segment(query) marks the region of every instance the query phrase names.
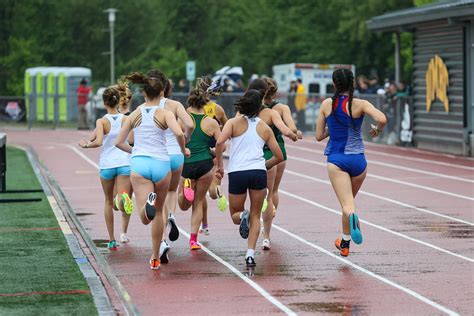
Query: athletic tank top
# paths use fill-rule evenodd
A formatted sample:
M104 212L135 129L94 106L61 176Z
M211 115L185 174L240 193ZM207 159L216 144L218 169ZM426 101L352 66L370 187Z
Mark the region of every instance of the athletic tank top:
M361 127L364 116L357 118L351 119L347 108L348 96L339 96L336 101L331 113L326 119L329 133L329 140L325 149L325 155L328 155L336 153L343 154L357 154L364 153L364 146L361 131Z
M134 146L132 152L132 157L139 156L147 156L155 158L162 161L170 161L166 146L166 131L157 127L154 121L154 115L159 106L141 106L140 109L142 117L142 120L140 125L134 128Z
M185 163L190 163L212 159L213 157L210 150L209 143L213 136L209 136L203 131L201 126L202 122L207 115L205 114L199 114L189 113L193 119L194 123L194 130L190 140L186 146L191 152L191 156L189 158L185 158Z
M263 149L265 142L257 132L257 124L261 121L259 117L251 118L244 116L247 120L248 126L247 130L242 135L232 138L231 141L228 170L230 172L250 170L266 170Z
M174 133L169 128L165 130L166 140L166 145L167 151L169 155L182 154L181 149L181 148ZM162 98L158 107L164 109L167 98Z
M99 168L102 169L113 168L130 165L130 154L126 153L115 146L115 142L118 135L120 131L122 125L122 121L124 118L124 114L106 114L103 118L107 119L110 124L110 129L109 133L104 135L102 144L101 149L99 161Z

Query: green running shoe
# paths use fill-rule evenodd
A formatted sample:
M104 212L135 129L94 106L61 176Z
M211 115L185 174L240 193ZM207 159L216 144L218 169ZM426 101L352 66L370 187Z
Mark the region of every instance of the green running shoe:
M223 195L219 197L217 203L218 209L222 212L223 212L227 209L228 205L228 202L225 196Z
M131 215L133 213L133 209L134 207L133 202L128 193L124 192L123 192L121 196L123 202L124 208L124 210L127 215Z

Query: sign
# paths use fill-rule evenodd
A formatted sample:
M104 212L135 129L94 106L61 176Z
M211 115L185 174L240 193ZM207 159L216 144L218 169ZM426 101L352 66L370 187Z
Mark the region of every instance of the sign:
M196 65L195 61L188 61L186 64L186 79L189 81L194 81L196 77Z
M428 113L431 108L432 103L438 98L443 104L446 112L449 112L449 102L447 94L447 90L449 86L449 76L447 68L443 60L436 54L430 61L426 73L426 109Z

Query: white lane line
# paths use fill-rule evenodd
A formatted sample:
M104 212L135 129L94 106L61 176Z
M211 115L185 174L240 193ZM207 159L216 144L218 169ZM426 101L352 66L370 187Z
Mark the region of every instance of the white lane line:
M279 301L259 285L244 275L233 266L218 256L206 247L201 245L202 249L209 255L217 261L226 267L254 289L266 299L282 311L288 315L292 315L293 316L297 315L296 313ZM71 149L75 152L90 164L97 169L99 169L98 165L83 153L76 148L71 145L64 145ZM188 238L191 236L187 232L179 228L180 232Z
M367 173L367 177L374 178L385 181L404 185L405 186L409 186L424 190L442 194L468 200L470 201L474 201L474 197L471 197L450 192L422 185L420 185L409 182L389 178L372 174L373 173ZM301 158L294 156L288 155L289 159L303 162L326 167L327 165L326 163L315 161L309 159ZM369 162L372 164L374 162Z
M259 285L255 282L243 274L233 266L224 260L209 249L201 244L202 250L206 252L210 256L223 265L232 272L258 292L261 295L270 302L282 311L288 315L297 315L296 313L275 298ZM179 228L180 232L188 238L191 236L186 232L183 229Z
M386 167L417 173L429 175L435 177L443 178L465 182L470 183L474 183L474 180L469 179L455 176L448 175L440 173L405 167L388 163L385 163L377 161L366 159L369 163ZM298 150L312 153L323 154L324 152L320 150L314 149L305 148L292 145L285 145L286 147Z
M442 162L440 161L418 158L408 156L404 156L396 154L391 154L383 152L371 150L366 149L366 152L371 154L400 159L412 161L422 162L426 164L431 164L449 167L451 168L455 168L474 171L474 167L467 166L461 165L457 165L453 163ZM458 157L452 155L448 155L428 152L424 152L419 150L413 149L407 149L400 147L396 147L396 149L405 151L410 152L417 152L421 154L431 155L437 157L441 156L446 157L452 159L457 159ZM323 143L316 143L316 141L311 141L306 139L302 142L315 145L325 146ZM369 143L371 142L366 142L365 145L375 145L379 146L379 144Z
M315 244L310 242L295 234L277 225L273 224L272 227L289 236L331 257L335 259L340 261L345 264L386 284L395 288L436 309L449 315L460 315L452 310L435 302L420 294L399 284L392 281L370 271L362 267L323 248Z
M470 226L474 226L474 223L453 217L418 207L402 202L389 198L371 193L361 190L359 190L358 194L362 194L401 206L408 208L439 217L465 224ZM329 185L331 185L330 181L324 180L314 177L303 174L287 169L284 172L310 180L317 182L323 183Z
M358 219L363 223L383 231L397 236L419 244L461 259L469 262L474 263L474 259L461 255L431 244L403 234L389 229L379 225L369 222L365 220ZM279 192L283 194L311 205L339 215L341 215L341 212L318 203L305 198L298 195L293 194L284 190L280 189Z

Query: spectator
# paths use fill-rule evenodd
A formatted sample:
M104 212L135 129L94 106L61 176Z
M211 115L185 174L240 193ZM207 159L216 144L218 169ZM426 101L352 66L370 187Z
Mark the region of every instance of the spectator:
M288 92L291 93L296 93L297 86L297 82L293 80L290 83L290 87Z
M407 97L409 94L409 92L404 82L400 82L397 87L397 89L396 96L400 98Z
M380 88L379 82L378 81L378 77L375 75L368 80L368 88L366 93L371 94L376 94L378 89Z
M188 84L186 80L184 79L180 79L178 83L178 87L177 91L180 92L188 92L189 90Z
M81 81L79 86L76 91L77 93L77 100L79 116L78 123L78 129L89 129L89 127L87 121L87 111L86 106L89 100L89 99L91 92L91 88L87 86L87 81L84 77Z
M240 93L245 91L244 88L244 87L243 83L241 79L239 79L239 81L238 79L234 88L234 91L232 92L238 92Z
M297 112L297 121L298 127L302 132L306 131L305 113L306 107L306 97L304 85L303 86L302 81L299 77L297 80L297 84L295 100L295 105Z
M363 75L361 75L357 77L356 84L356 90L357 90L359 94L367 94L368 89L369 87L367 78Z

